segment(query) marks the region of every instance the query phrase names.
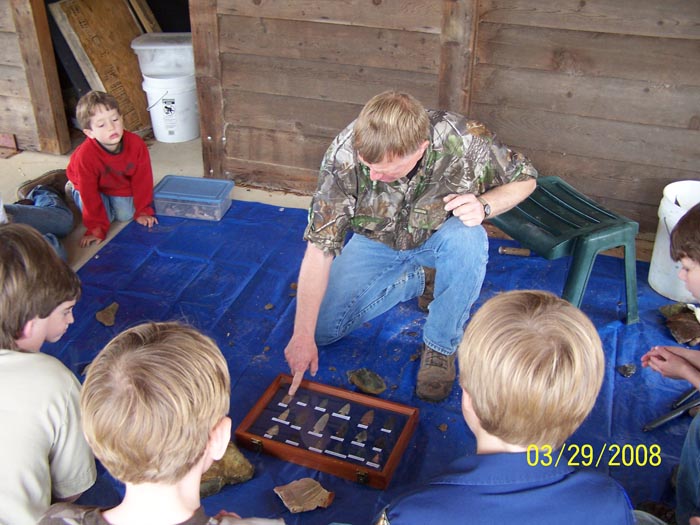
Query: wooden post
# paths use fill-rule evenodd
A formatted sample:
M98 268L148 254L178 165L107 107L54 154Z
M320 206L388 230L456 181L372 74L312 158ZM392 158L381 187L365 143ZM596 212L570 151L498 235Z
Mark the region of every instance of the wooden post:
M441 37L440 64L438 86L438 106L442 109L468 114L470 103L471 81L474 59L474 45L476 37L476 28L478 13L478 0L443 0L443 13Z
M225 136L223 120L224 107L219 46L219 20L216 0L190 0L190 15L196 76L202 147L205 177L220 178L233 178L222 171L222 163L225 152Z
M56 154L63 154L70 150L71 146L60 85L48 23L46 9L43 0L11 0L11 4L31 99L39 142L38 147L39 151Z

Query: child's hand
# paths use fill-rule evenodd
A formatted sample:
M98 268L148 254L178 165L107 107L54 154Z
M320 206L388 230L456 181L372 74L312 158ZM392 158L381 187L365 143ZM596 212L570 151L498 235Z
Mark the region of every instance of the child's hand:
M685 379L696 385L697 377L700 377L700 371L691 363L683 357L678 354L684 351L684 349L664 346L655 346L648 351L641 359L642 366L651 368L666 377L676 379Z
M102 242L102 239L88 232L86 232L80 241L80 247L83 248L87 247L93 244L98 244Z
M156 224L158 224L156 217L147 215L141 215L136 218L137 222L142 225L150 228L151 227Z

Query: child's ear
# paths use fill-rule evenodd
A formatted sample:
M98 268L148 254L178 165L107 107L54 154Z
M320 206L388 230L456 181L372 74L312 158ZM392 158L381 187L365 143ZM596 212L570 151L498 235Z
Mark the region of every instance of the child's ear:
M232 422L229 417L225 417L217 423L210 433L209 444L212 460L218 460L222 458L226 450L231 438L231 432Z
M89 138L93 139L94 138L94 134L92 130L89 128L87 128L82 130L85 135Z
M30 351L34 351L33 344L33 340L34 332L36 328L37 317L36 317L26 322L20 334L18 339L15 341L17 345L21 350Z

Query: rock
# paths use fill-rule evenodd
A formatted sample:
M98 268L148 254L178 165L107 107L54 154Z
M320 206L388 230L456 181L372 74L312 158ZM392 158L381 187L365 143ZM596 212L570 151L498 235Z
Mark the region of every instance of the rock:
M273 490L282 500L291 513L298 513L313 510L319 507L326 508L331 504L334 498L334 493L326 490L316 481L311 478L302 478L286 485L275 487Z
M686 344L690 346L695 346L700 344L700 326L693 312L687 309L671 316L666 319L666 324L673 336L679 344Z
M350 382L358 387L363 392L376 395L381 393L387 388L383 378L374 372L365 368L355 370L353 371L349 371L347 375Z
M233 442L230 442L224 455L220 460L214 462L210 468L202 476L200 488L200 497L202 498L210 496L219 492L226 484L237 484L250 480L253 476L254 472L254 468L250 462L246 459Z
M635 364L631 363L629 363L619 366L618 366L616 370L624 377L627 378L631 377L634 373L636 373L637 368Z
M116 314L119 308L119 304L116 302L112 302L110 305L102 310L98 311L95 315L96 320L105 326L109 327L115 325L115 320Z

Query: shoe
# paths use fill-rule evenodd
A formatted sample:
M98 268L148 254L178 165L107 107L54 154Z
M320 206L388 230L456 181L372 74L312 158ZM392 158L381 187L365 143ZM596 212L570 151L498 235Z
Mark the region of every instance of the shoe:
M436 271L434 268L422 267L425 275L425 287L422 295L418 299L418 305L421 310L428 313L428 308L434 297L434 288Z
M65 185L68 180L67 178L65 169L59 169L57 170L52 170L43 174L42 176L25 182L17 188L17 197L19 200L26 199L32 189L40 185L46 186L52 189L63 198L65 198Z
M423 344L423 348L420 366L417 377L416 394L422 399L430 401L442 401L450 394L456 377L456 355L453 354L449 356L435 351Z

